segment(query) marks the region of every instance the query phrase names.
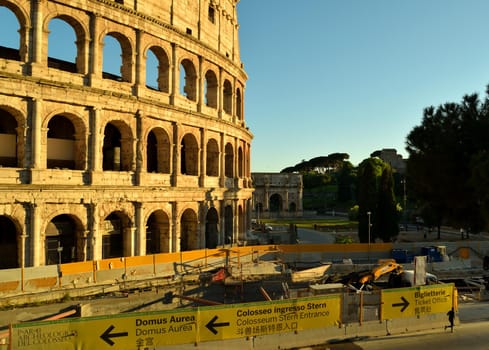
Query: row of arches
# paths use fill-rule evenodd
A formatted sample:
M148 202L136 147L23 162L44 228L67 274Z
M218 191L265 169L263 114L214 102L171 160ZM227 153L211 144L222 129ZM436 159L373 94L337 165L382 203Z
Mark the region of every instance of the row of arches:
M181 174L194 176L203 175L214 177L249 177L249 145L233 138L223 142L218 134L210 135L202 144L200 130L196 133L191 131L185 132L174 128L170 122L162 126L147 123L148 127L141 131L144 135L135 135L131 126L123 120L109 120L102 128L103 132L102 139L98 145L92 145L88 135L90 134L89 117L77 115L73 113L65 113L39 118L44 120L41 138L46 142L37 142L42 145L46 145L46 150L36 150L46 157L37 165L41 168L82 170L97 169L94 159L101 158L101 171L135 171L137 164L141 164L141 171L149 173L174 174ZM0 107L0 166L5 167L23 167L28 163L25 158L27 141L25 141L27 118L12 107ZM179 166L175 168L173 160L179 158ZM176 132L178 141L176 146L173 142ZM202 172L201 162L205 173Z
M29 260L25 255L30 251L37 251L40 257L39 265L51 265L83 261L99 258L104 259L138 255L146 255L207 248L211 249L223 244L230 244L237 240L238 236L234 222L234 209L230 204L224 207L224 213L221 218L218 211L215 207L208 208L201 227L198 213L193 209L187 209L179 216L177 224L165 210L156 210L149 214L140 232L132 218L122 210L113 211L105 217L94 231L90 231L77 215L66 213L56 215L46 224L39 237L39 241L22 242L29 235L23 235L23 228L16 219L7 215L0 215L0 269L16 268L21 267L22 263ZM238 225L242 225L244 212L242 207L238 205L237 214L239 216ZM140 251L134 248L138 242L142 242Z
M57 11L44 10L40 1L36 14L41 18L29 18L28 10L8 1L0 3L0 15L4 21L3 34L0 39L0 57L25 62L35 62L48 67L76 74L98 76L102 79L106 79L129 83L166 94L179 95L188 100L234 117L238 120L243 120L243 95L244 83L226 71L223 67L162 38L158 38L141 31L121 27L101 17L90 14L72 12L67 8L57 6ZM39 28L32 25L39 22Z

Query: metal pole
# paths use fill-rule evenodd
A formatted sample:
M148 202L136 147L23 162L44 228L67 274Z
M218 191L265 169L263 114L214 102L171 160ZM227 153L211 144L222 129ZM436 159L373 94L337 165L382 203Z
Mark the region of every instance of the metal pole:
M367 212L368 218L368 261L369 265L371 261L370 258L371 240L371 212L369 211Z

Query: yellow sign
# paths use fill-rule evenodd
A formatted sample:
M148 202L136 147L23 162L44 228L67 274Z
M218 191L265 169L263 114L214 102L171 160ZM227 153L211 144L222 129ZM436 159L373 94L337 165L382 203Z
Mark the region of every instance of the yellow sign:
M66 350L70 349L102 350L107 349L128 350L154 348L161 346L271 334L331 326L340 322L340 295L330 295L319 297L279 301L239 304L147 313L137 313L98 317L93 317L45 322L36 322L13 325L12 350Z
M320 297L255 303L230 305L219 307L200 309L199 316L199 341L239 338L249 336L258 336L331 326L340 323L340 295L330 295Z
M382 290L382 307L381 320L405 317L412 317L422 315L440 313L445 313L451 309L454 295L454 288L453 284L438 284L436 285L431 285L416 287L388 290L390 289Z
M56 321L18 324L13 326L13 349L31 350L66 349L108 349L129 350L149 348L153 348L157 346L190 343L195 340L197 313L199 309L190 309L188 310L169 311L139 314L124 314L107 317L95 317Z

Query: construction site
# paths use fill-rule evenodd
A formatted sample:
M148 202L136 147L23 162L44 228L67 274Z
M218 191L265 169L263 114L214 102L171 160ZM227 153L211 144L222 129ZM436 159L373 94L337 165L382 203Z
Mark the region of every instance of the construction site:
M274 244L227 246L220 248L145 257L134 257L55 266L54 274L51 279L49 271L27 268L23 271L9 270L0 271L2 296L0 317L3 327L2 339L5 346L9 345L12 326L18 324L68 319L79 319L120 315L125 316L198 310L226 305L254 305L260 307L276 302L292 302L294 306L299 301L340 295L339 320L334 320L334 324L364 326L373 321L383 321L383 291L436 286L454 286L456 297L442 302L456 305L460 302L486 300L489 276L487 262L489 240L483 235L461 241L453 234L443 236L444 241L431 241L417 240L416 233L408 233L413 241L392 243L352 244ZM294 231L274 229L275 240L287 242ZM248 335L265 338L271 331L256 330ZM434 315L424 315L420 308L414 316L429 316L432 325ZM403 324L403 329L421 327L418 322L408 327ZM203 326L214 326L213 322ZM15 280L16 272L20 280ZM326 236L332 233L320 233ZM445 317L445 310L440 319Z

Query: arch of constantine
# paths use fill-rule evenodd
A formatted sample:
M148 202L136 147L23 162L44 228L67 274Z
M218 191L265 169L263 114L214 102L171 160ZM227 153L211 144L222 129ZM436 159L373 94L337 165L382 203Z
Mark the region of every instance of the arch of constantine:
M244 91L247 77L240 59L236 0L90 0L68 1L46 0L0 0L0 9L14 18L18 26L1 35L18 38L15 45L8 46L0 41L0 268L23 267L208 248L240 240L250 220L252 189L250 166L250 148L252 136L244 121ZM115 72L107 69L108 37L118 45L120 61ZM73 49L75 56L71 61L57 55L50 47L54 45ZM59 43L59 38L69 38L68 33L56 33L55 21L65 26L74 38Z

